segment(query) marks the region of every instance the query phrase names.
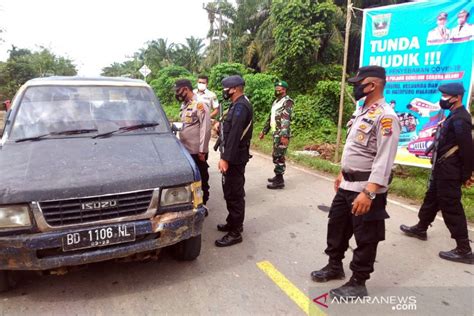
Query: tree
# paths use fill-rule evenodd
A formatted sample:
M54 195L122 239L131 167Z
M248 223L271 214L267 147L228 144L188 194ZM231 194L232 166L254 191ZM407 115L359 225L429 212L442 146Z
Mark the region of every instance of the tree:
M50 76L51 75L66 76L77 75L76 67L70 59L63 57L57 56L48 49L43 47L38 51L33 52L27 49L20 49L13 46L9 52L9 57L7 61L1 64L0 71L0 94L5 98L12 98L20 86L29 80L38 77Z
M186 44L179 44L177 48L173 53L174 61L176 65L182 66L194 73L201 71L202 59L203 56L202 51L205 45L204 44L203 39L192 37L186 38Z
M271 15L274 25L273 33L275 40L275 58L271 65L273 70L281 77L291 82L292 86L300 91L307 91L313 84L316 78L312 73L312 70L317 63L322 61L317 58L326 47L324 45L328 43L339 8L333 4L332 0L324 1L298 0L282 1L284 0L275 0L272 5Z

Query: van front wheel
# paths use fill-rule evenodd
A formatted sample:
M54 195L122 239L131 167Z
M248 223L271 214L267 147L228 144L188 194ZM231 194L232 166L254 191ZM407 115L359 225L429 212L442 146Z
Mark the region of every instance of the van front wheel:
M177 260L186 261L191 261L196 259L200 255L201 247L201 235L199 235L182 241L172 247L173 255Z

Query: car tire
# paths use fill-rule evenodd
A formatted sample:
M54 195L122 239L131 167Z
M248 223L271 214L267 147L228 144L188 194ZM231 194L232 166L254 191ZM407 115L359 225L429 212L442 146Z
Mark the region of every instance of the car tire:
M184 240L173 246L172 251L173 249L173 255L177 260L184 261L191 261L196 259L200 255L201 247L201 235L197 235L199 236L192 237L188 239Z
M0 270L0 292L5 292L14 287L15 283L12 277L11 272L4 270Z

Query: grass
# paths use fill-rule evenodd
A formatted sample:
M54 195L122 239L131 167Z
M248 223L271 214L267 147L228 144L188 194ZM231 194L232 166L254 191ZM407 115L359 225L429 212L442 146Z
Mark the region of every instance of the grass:
M429 169L398 165L395 167L395 176L390 187L390 193L413 200L418 203L421 204L427 189L427 185L430 173ZM295 151L302 150L304 146L308 144L308 140L303 136L296 136L291 140L288 155L288 159L304 166L336 176L340 170L340 166L330 161L319 158L300 155L295 154ZM271 155L272 149L272 139L271 135L267 135L264 140L259 140L258 136L262 128L262 123L256 123L254 129L252 144L253 149L266 154ZM462 202L464 207L467 219L472 222L474 221L474 188L467 189L463 188Z

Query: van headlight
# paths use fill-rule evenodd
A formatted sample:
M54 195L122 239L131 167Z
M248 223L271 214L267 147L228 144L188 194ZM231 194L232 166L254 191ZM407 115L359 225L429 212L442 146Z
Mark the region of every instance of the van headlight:
M26 205L9 205L5 206L0 206L0 229L5 228L18 228L31 227L31 221L29 211L29 207Z
M193 199L192 196L191 184L186 186L176 187L170 188L166 188L162 190L161 195L160 206L168 206L180 204L184 204L191 203Z

